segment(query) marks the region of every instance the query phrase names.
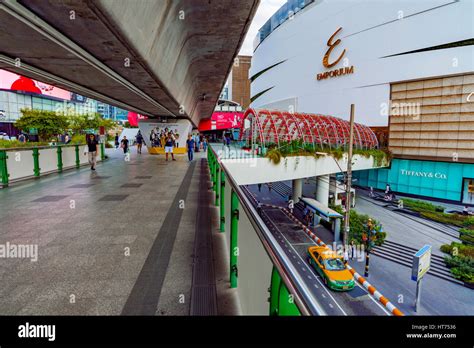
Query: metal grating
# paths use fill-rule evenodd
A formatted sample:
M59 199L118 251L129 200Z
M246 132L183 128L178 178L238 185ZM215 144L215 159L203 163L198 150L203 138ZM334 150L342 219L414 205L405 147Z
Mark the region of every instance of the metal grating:
M126 183L128 184L124 184L119 187L126 188L138 188L142 186L144 184L138 183Z
M153 177L151 176L136 176L135 179L150 179Z
M47 196L44 196L32 201L33 202L56 202L61 200L67 197L66 195L51 195Z
M67 188L89 188L95 185L96 184L78 184L70 186Z
M99 201L122 201L126 199L129 195L105 195L107 196L103 196Z

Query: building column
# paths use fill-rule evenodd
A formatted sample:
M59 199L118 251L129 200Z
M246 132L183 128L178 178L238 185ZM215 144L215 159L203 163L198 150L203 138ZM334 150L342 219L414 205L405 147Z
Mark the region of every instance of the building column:
M293 187L292 197L293 201L295 204L299 202L299 201L302 196L303 183L303 179L294 179L292 182L292 189Z
M323 175L318 177L317 178L317 185L316 196L316 200L326 206L328 206L329 200L329 192L330 176L328 175Z

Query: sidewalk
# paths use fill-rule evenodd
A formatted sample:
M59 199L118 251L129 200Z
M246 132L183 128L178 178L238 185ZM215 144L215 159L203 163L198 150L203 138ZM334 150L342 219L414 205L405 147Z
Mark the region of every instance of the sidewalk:
M0 275L2 282L0 289L0 315L85 315L162 314L187 315L190 311L196 212L200 207L196 197L201 179L200 160L206 154L198 153L192 165L184 157L177 157L177 161L165 162L163 157L147 155L145 148L142 155L137 155L132 147L131 161L125 161L121 150L107 150L108 160L98 165L95 173L88 168L69 171L16 185L0 191L1 245L38 245L38 261L32 262L26 258L0 258ZM186 301L179 301L182 294ZM182 201L185 208L179 208Z

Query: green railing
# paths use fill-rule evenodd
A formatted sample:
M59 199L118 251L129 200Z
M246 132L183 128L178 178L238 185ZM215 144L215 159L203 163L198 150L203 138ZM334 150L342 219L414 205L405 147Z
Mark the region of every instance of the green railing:
M21 162L21 154L27 152L31 152L33 168L31 173L26 168L23 176L17 176L13 181L18 181L31 178L32 177L40 177L44 172L41 167L41 157L43 150L52 150L56 149L56 164L55 169L46 171L47 173L56 172L61 172L65 169L79 168L83 165L88 164L85 162L81 163L81 148L85 146L85 144L73 144L69 145L39 146L28 147L8 148L0 148L0 187L7 187L12 182L8 164L10 156L16 159L16 155L20 157L20 159L15 161L19 163ZM73 153L74 159L74 163L65 168L64 163L64 159L65 151L71 148L74 148ZM99 160L105 160L105 147L103 142L100 147L100 151L101 151ZM15 168L17 172L23 170L19 167Z

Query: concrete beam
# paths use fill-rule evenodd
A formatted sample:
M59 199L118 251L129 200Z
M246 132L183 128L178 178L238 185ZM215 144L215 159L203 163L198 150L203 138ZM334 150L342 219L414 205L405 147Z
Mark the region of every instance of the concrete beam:
M4 0L0 2L0 40L2 44L0 60L0 67L33 78L115 105L153 116L172 116L191 119L196 125L201 118L210 117L223 85L244 38L258 5L259 0L149 0L145 1L105 0L92 1L82 0L22 0L18 1Z

